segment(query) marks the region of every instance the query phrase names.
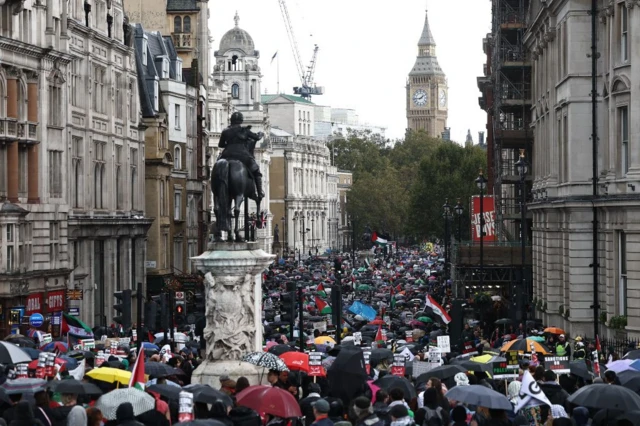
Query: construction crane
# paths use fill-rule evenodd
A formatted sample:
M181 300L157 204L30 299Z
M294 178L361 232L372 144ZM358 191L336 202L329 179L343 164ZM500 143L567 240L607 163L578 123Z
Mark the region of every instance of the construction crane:
M319 47L315 45L312 59L310 65L305 68L303 65L298 46L297 40L294 33L293 27L285 0L278 0L289 39L297 69L301 80L301 86L293 88L295 94L299 95L305 98L310 99L312 95L320 95L324 94L324 87L317 87L314 82L314 78L318 51Z

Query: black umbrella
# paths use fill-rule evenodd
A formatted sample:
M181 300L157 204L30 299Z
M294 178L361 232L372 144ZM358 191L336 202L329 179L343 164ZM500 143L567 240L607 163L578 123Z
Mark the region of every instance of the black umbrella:
M166 397L167 399L174 400L179 400L179 394L182 390L182 387L165 384L155 384L150 386L145 390L155 392L162 396Z
M172 367L167 364L158 362L144 362L145 374L156 378L161 377L165 377L175 375L184 375L184 371ZM131 370L133 367L131 365Z
M637 393L640 391L640 372L633 370L627 370L617 374L617 376L623 386Z
M211 404L215 403L216 401L220 401L224 403L227 407L233 407L233 402L231 397L219 390L213 388L208 385L193 384L185 387L184 386L184 390L193 394L194 402L198 402L202 403Z
M513 321L511 319L505 318L503 318L496 321L495 322L496 325L504 325L511 324Z
M468 386L456 386L445 394L445 398L477 406L485 407L490 409L505 410L512 410L513 407L508 399L502 394L482 385L470 385Z
M635 349L637 350L633 350L624 355L623 359L629 359L633 360L640 359L640 349Z
M458 364L451 364L438 367L429 371L418 376L416 380L417 383L423 383L427 382L430 378L434 377L443 380L453 377L458 373L467 371L464 367Z
M64 379L66 380L54 381L49 382L49 388L55 392L63 394L88 395L101 395L103 392L95 384L82 382L75 379Z
M21 347L36 348L36 344L34 340L26 336L22 335L8 335L4 340L12 343L16 345Z
M177 423L177 425L186 426L226 426L226 424L218 420L212 419L197 419L192 421Z
M393 353L390 349L383 348L372 349L370 356L370 365L375 367L381 362L385 360L393 360Z
M405 400L409 401L413 398L417 397L416 391L413 385L406 378L392 375L387 375L375 381L374 384L384 390L389 391L392 389L397 388L401 389L403 391Z
M365 368L364 357L360 348L353 346L344 346L328 370L327 374L329 393L330 394L340 398L344 401L351 401L356 396L366 389L367 374Z
M605 409L617 409L627 411L636 410L640 410L640 396L625 387L612 385L600 384L595 384L583 387L570 396L567 400L573 404L580 406L584 406L588 408Z
M11 364L28 363L32 361L31 357L19 347L12 343L3 341L0 341L0 364Z
M275 345L270 348L269 348L268 352L277 356L279 356L285 353L296 351L291 346L284 344L278 344L280 345Z
M78 350L74 351L69 351L66 355L72 358L74 358L78 360L87 359L94 359L95 355L90 351Z
M596 376L588 370L585 360L576 360L570 362L570 373L586 380L592 380Z

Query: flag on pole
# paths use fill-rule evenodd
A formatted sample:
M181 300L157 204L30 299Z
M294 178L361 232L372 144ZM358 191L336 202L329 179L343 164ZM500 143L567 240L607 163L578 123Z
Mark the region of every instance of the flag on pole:
M545 405L551 406L552 405L548 398L539 387L538 383L533 378L529 371L525 370L522 380L522 384L520 392L520 399L514 409L516 413L523 408Z
M377 332L375 337L375 341L379 344L384 344L384 341L382 333L382 327L380 324Z
M389 242L387 240L382 238L377 235L377 232L374 231L371 238L373 243L380 245L385 245Z
M278 51L276 51L276 53L272 56L271 63L271 65L276 58L277 57Z
M317 286L316 291L320 296L325 297L327 296L326 293L325 289L323 284L322 283Z
M132 372L131 377L129 384L129 387L135 388L144 391L146 382L145 378L144 355L144 351L137 356Z
M74 337L83 339L86 338L93 338L94 336L92 329L87 325L77 318L68 314L63 312L61 331L62 333L66 333Z
M451 322L451 318L448 314L442 307L442 306L435 301L431 295L427 294L426 301L426 306L431 308L435 314L439 316L445 324L449 324Z
M321 297L316 296L315 298L315 302L316 306L319 311L323 311L328 305L325 301L320 298Z

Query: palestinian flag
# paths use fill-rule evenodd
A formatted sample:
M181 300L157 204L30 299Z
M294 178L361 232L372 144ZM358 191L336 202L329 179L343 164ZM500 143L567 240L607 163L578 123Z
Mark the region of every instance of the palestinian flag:
M327 297L327 295L323 284L321 282L317 287L316 292L322 297Z
M384 344L384 339L382 333L382 327L380 324L377 332L375 337L375 341L379 344Z
M332 313L331 307L323 300L320 298L316 296L315 299L315 303L317 308L320 312L322 314L328 314Z
M131 378L129 383L129 387L144 391L146 382L145 377L144 352L142 351L137 358L132 371Z
M83 339L87 339L94 338L93 332L91 328L77 318L66 313L63 313L61 329L61 333L66 333L71 336L77 338Z
M378 236L376 232L374 231L372 234L372 242L379 245L385 245L389 242L387 240L382 238Z
M426 299L426 306L431 308L435 314L439 316L445 324L449 324L451 322L451 318L448 314L445 309L443 309L441 305L436 302L431 295L427 294Z
M392 309L394 309L396 304L396 300L394 292L394 289L393 284L390 288L390 305Z

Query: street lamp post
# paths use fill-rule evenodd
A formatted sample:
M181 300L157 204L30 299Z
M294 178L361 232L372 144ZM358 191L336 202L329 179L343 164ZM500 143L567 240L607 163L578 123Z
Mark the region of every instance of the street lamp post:
M456 207L455 205L454 210L458 219L458 233L457 238L459 243L463 242L462 241L462 216L464 212L464 210L460 197L459 199L458 197Z
M282 225L283 231L282 229L283 235L283 253L286 252L287 248L288 238L286 231L286 220L285 216L282 216L281 221L282 221Z
M519 174L521 194L520 201L520 205L521 221L520 225L521 241L521 284L522 282L521 296L527 298L523 300L529 300L530 295L529 294L525 275L526 247L526 183L525 179L528 171L528 165L525 158L525 150L520 148L520 155L518 160L515 164ZM523 309L524 322L525 326L524 328L526 334L526 322L527 316L526 309Z
M483 169L480 167L478 176L475 180L475 182L480 191L480 276L479 283L482 292L482 288L484 279L484 261L483 257L484 253L484 234L485 236L484 226L485 222L484 217L484 208L483 203L484 193L486 186L487 181L483 174Z
M295 261L296 242L297 223L298 219L298 215L297 211L294 215L293 219L292 217L293 223L293 245L294 259Z
M301 215L302 223L301 231L302 248L302 252L306 251L305 250L306 237L305 224L305 215L303 214ZM308 217L308 213L307 211L307 215Z
M445 203L443 206L443 212L442 216L444 220L445 224L445 278L450 278L448 273L449 269L450 255L450 223L452 216L451 207L448 202L448 199L445 199Z
M311 233L310 246L310 250L311 252L314 248L315 246L315 219L313 213L311 216Z

